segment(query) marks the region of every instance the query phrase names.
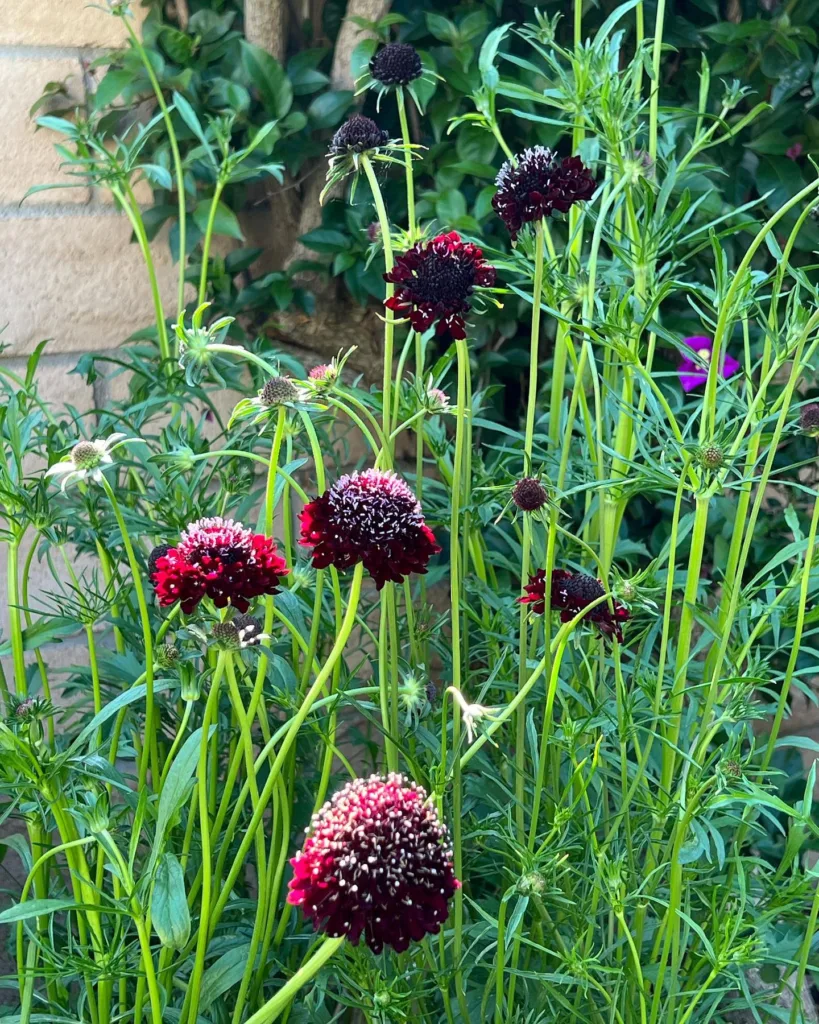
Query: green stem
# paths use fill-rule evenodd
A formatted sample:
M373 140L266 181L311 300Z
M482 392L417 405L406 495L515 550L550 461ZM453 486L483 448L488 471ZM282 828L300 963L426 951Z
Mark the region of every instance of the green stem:
M158 782L159 776L157 738L157 732L154 721L154 672L153 639L147 603L141 577L141 569L116 496L106 477L102 474L101 481L119 526L127 556L137 599L146 660L145 676L146 690L146 712L144 732L145 744L140 759L138 777L138 788L142 789L146 783L149 761L150 759L153 779Z
M382 404L382 428L384 436L387 440L387 451L388 466L392 464L392 448L389 444L392 378L393 371L394 313L387 307L384 322L384 358ZM385 271L390 274L394 265L390 223L376 174L367 153L363 153L359 159L369 182L380 226L382 244L384 253ZM385 292L386 298L391 299L394 293L394 284L387 282Z
M173 159L176 181L178 206L179 248L179 263L177 313L177 322L181 322L185 304L184 296L185 284L186 252L186 200L184 170L177 138L168 107L152 65L142 44L132 26L126 12L122 17L132 43L139 55L148 75L161 111Z
M298 992L312 980L318 972L340 948L346 939L342 936L333 938L325 937L316 951L311 957L265 1005L248 1019L247 1024L272 1024L292 1001Z
M404 151L404 156L408 218L409 245L415 241L416 223L414 185L414 179L412 161L411 139L409 130L404 92L403 88L399 87L395 90Z
M202 264L199 284L197 308L201 306L206 300L206 296L208 273L209 255L214 227L215 219L218 209L221 196L225 183L220 175L217 179L204 235L202 250Z

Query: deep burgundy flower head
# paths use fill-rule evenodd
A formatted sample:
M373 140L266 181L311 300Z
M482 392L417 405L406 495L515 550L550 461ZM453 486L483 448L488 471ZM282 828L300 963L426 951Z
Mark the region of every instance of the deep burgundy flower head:
M692 357L684 356L681 361L678 368L681 386L685 392L689 392L706 383L708 375L707 365L703 368L702 363L708 364L711 360L713 349L713 340L707 336L692 336L684 339L683 344L694 351L700 359L696 360ZM740 363L728 353L723 353L721 358L720 375L726 378L733 376L740 368Z
M802 431L812 436L819 436L819 404L815 403L809 403L801 408L800 413L800 426Z
M596 189L596 181L578 156L561 158L548 147L536 146L525 150L518 156L516 166L511 160L504 163L496 179L497 191L492 200L493 207L506 226L513 241L524 224L550 216L555 211L566 213L575 203L590 199Z
M525 477L516 482L512 490L512 499L517 508L525 512L531 512L536 511L543 507L548 501L548 493L546 489L538 479L531 477Z
M179 543L156 558L150 575L161 605L171 605L178 601L186 615L207 595L219 609L230 605L245 613L252 598L276 592L280 578L289 573L285 561L277 552L274 540L262 534L255 534L238 522L215 517L201 519L189 525L181 534Z
M573 573L557 569L552 572L551 585L551 609L560 611L561 622L568 622L587 606L606 592L600 580L583 573ZM619 643L623 643L622 624L630 618L629 609L614 600L612 613L607 602L603 602L588 612L585 618L594 623L606 637L616 637ZM530 577L529 584L524 587L526 596L519 599L519 603L531 605L532 611L537 614L545 614L545 600L546 578L545 570L540 569Z
M299 907L316 928L333 937L346 936L355 945L363 934L366 944L377 954L386 944L400 953L428 934L436 934L448 916L448 903L460 885L454 874L447 830L423 788L393 773L385 779L376 775L348 783L314 816L304 846L291 861L295 874L289 884L288 902Z
M330 153L334 156L342 156L352 152L359 153L378 148L386 144L389 138L388 133L382 129L370 118L360 114L355 114L340 126L333 137L330 147Z
M341 570L349 569L361 561L379 589L389 580L399 583L410 573L426 573L429 559L441 550L431 530L426 526L420 504L406 483L392 472L371 469L343 476L327 491L306 506L301 513L301 545L313 548L312 563L314 568L322 569L332 565Z
M439 235L429 242L419 242L401 256L397 257L392 271L384 275L385 280L396 285L395 294L385 302L386 306L401 316L409 317L412 327L420 334L437 321L436 334L445 339L464 339L466 335L463 315L471 309L469 299L475 287L491 287L495 282L495 269L484 261L482 250L473 244L463 242L457 232Z
M420 56L413 46L408 44L395 42L386 45L379 49L370 62L369 67L372 77L384 85L398 85L405 86L420 77L423 72L423 68Z

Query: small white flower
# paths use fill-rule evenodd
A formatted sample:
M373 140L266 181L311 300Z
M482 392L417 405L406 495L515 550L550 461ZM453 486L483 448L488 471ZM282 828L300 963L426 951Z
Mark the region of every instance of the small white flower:
M48 469L45 475L49 477L62 477L61 490L65 491L70 484L89 479L97 483L101 482L103 469L113 464L111 452L128 438L124 433L113 433L106 439L80 440L73 447L69 455Z
M470 744L475 740L475 724L484 718L492 722L496 717L497 710L477 704L469 704L457 688L451 686L447 688L447 692L452 694L453 698L460 708L462 721L467 735L467 740Z

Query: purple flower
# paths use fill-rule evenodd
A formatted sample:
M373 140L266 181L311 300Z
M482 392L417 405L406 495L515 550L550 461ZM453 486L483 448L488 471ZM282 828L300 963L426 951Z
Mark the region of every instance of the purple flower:
M694 336L683 339L683 344L694 351L698 358L684 356L678 368L682 388L686 392L690 392L706 382L708 375L708 365L711 359L713 348L713 340L706 336ZM723 353L720 374L725 378L731 377L739 371L740 363L728 353Z

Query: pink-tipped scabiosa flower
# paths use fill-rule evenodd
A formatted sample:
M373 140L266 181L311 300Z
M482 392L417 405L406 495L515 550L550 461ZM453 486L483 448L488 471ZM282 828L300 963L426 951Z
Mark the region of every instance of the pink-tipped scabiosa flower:
M568 622L590 604L606 593L601 581L585 573L573 573L557 569L552 572L550 605L552 610L559 610L561 622ZM629 609L614 600L612 610L607 602L602 602L588 612L585 618L592 622L607 638L616 637L619 643L623 643L622 624L630 618ZM530 577L529 582L524 588L526 596L518 599L521 604L529 605L535 614L545 614L546 576L545 570L540 569Z
M313 568L322 569L332 565L341 570L349 569L361 562L380 590L387 581L399 583L411 573L426 573L429 559L441 550L425 523L420 503L404 481L393 472L372 469L343 476L327 491L306 506L301 513L301 545L312 548Z
M149 562L150 576L160 604L164 606L180 602L183 612L189 614L206 595L219 609L230 605L245 613L251 600L259 596L276 593L280 578L289 573L285 561L277 552L274 540L262 534L255 534L238 522L220 517L201 519L189 525L181 534L179 543L174 547L163 545L152 552Z
M403 254L397 257L392 271L384 275L385 280L396 285L395 294L384 303L401 317L408 317L414 330L421 333L436 323L436 334L445 340L466 338L464 316L471 308L469 300L476 287L492 287L495 282L495 269L484 261L482 250L473 244L463 242L456 231L437 236L429 242L419 242Z
M575 203L590 199L596 188L595 179L578 156L561 158L548 147L536 146L524 150L517 158L517 163L508 160L502 167L496 179L497 190L492 200L493 208L506 225L513 242L524 224L550 216L555 211L566 213Z
M346 936L355 945L363 935L366 944L377 954L387 945L402 953L412 942L438 932L448 915L448 903L460 885L454 874L447 831L423 789L394 773L385 778L376 775L348 783L314 816L302 849L290 860L295 873L289 884L288 902L299 907L315 928L332 937Z
M708 376L708 365L711 361L713 350L713 340L706 336L693 336L684 339L682 343L695 352L697 358L690 356L684 356L678 367L680 382L683 390L687 393L706 383ZM740 363L728 353L723 353L721 358L720 375L727 379L736 374L740 368Z
M313 367L309 370L308 378L315 386L324 385L328 386L333 384L337 381L339 374L339 368L336 362L333 361L328 364L320 364Z

